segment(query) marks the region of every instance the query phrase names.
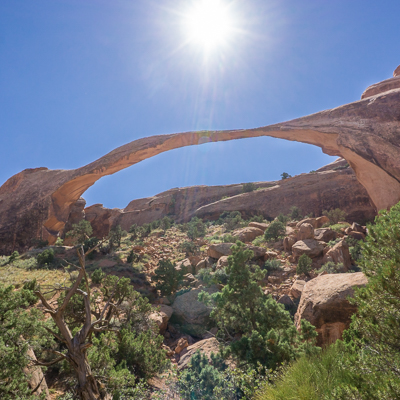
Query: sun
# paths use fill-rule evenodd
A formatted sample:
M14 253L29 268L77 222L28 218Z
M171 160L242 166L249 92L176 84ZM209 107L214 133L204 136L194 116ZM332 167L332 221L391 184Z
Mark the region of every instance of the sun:
M197 0L187 11L184 15L184 24L186 33L190 42L202 46L207 50L215 49L224 45L231 39L234 31L234 19L230 12L229 5L221 0Z

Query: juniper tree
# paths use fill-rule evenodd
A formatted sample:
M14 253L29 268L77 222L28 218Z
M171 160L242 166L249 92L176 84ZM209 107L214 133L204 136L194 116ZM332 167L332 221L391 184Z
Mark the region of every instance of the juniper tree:
M249 260L253 257L253 252L245 248L244 243L239 242L231 248L233 254L228 257L228 264L226 270L229 277L228 282L221 291L210 295L204 291L199 294L199 299L212 307L211 316L229 340L237 333L242 336L239 340L231 341L225 351L225 355L231 354L242 363L251 365L255 368L259 363L268 368L275 368L279 363L290 360L305 352L310 353L315 351L314 342L317 335L313 326L306 321L301 322L301 333L298 332L283 305L278 303L269 295L265 295L258 282L264 278L266 271L262 271L257 265L248 265Z

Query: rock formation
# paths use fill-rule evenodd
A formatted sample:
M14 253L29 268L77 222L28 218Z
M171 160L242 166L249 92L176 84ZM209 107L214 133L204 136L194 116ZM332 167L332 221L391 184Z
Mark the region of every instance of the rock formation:
M155 136L136 140L118 148L97 160L83 167L73 170L50 170L46 168L28 169L13 176L0 187L0 232L1 252L9 252L15 248L27 246L31 237L39 236L54 242L59 232L63 231L72 209L83 193L100 178L114 173L165 151L190 145L252 137L269 136L312 144L321 147L325 153L345 158L354 171L358 180L366 189L376 209L384 209L396 204L400 199L400 159L399 155L400 135L400 79L396 71L394 77L371 87L365 91L361 100L336 108L286 122L259 128L240 130L192 132Z
M317 345L326 345L332 343L341 338L343 331L349 327L351 316L357 311L357 306L349 303L348 298L354 295L354 287L361 287L367 285L367 279L361 271L356 273L330 274L320 276L309 281L305 284L301 294L301 300L295 318L296 327L299 329L301 319L305 319L315 326L318 333Z

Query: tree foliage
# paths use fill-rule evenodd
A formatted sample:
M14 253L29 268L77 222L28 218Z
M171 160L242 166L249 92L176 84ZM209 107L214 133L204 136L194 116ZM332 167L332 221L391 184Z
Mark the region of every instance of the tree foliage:
M332 209L328 211L326 210L324 210L322 214L325 216L327 216L332 224L336 224L341 221L345 221L347 214L347 213L339 208L335 208L337 209Z
M314 352L314 340L316 336L314 328L307 321L302 321L302 331L301 335L295 328L288 312L270 296L266 296L257 282L265 277L266 271L262 271L256 264L250 267L247 263L253 255L252 251L245 248L244 243L238 242L231 248L232 254L228 259L227 273L229 277L228 282L221 291L210 295L205 292L200 293L199 299L209 305L213 305L211 316L217 323L220 329L230 337L237 333L241 335L240 339L230 343L225 351L225 355L231 354L241 361L249 364L256 368L259 363L267 368L274 368L283 361L288 361L305 352Z
M66 233L66 237L68 238L72 238L74 243L77 244L83 244L86 240L90 238L93 232L92 226L91 226L90 222L85 220L81 220L78 224L73 224L72 226L72 230L71 230Z
M158 266L155 271L155 275L152 279L156 284L156 288L160 291L162 295L169 295L177 291L179 286L182 281L184 274L182 270L176 269L176 265L169 260L160 259Z
M285 235L286 231L285 225L280 221L276 219L275 220L271 222L267 229L265 231L264 236L265 240L269 241L273 240L277 240L283 236Z

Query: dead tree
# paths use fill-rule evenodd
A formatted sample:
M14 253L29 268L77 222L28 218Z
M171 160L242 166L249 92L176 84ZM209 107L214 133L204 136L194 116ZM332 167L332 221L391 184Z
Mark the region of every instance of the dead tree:
M66 294L61 304L57 309L51 306L40 291L35 291L35 293L40 299L45 308L44 312L50 314L61 334L59 334L49 329L48 330L55 338L66 346L67 350L66 354L59 352L53 351L58 357L49 363L37 362L38 365L49 366L61 361L66 360L75 372L77 380L77 385L76 392L80 399L85 400L90 400L109 399L109 395L100 393L98 384L92 372L88 361L87 352L88 348L92 346L91 339L92 334L96 332L102 332L112 330L109 322L113 316L116 308L113 302L113 294L110 295L108 301L100 311L91 310L90 297L90 291L85 268L85 255L89 253L92 249L85 254L82 247L77 249L79 261L78 276L76 280L70 288L62 288L59 290L65 290ZM76 294L81 295L84 301L85 315L85 319L83 325L79 331L73 336L64 318L65 311L70 300ZM85 279L87 291L83 291L79 287L83 279ZM92 321L92 315L96 316Z

